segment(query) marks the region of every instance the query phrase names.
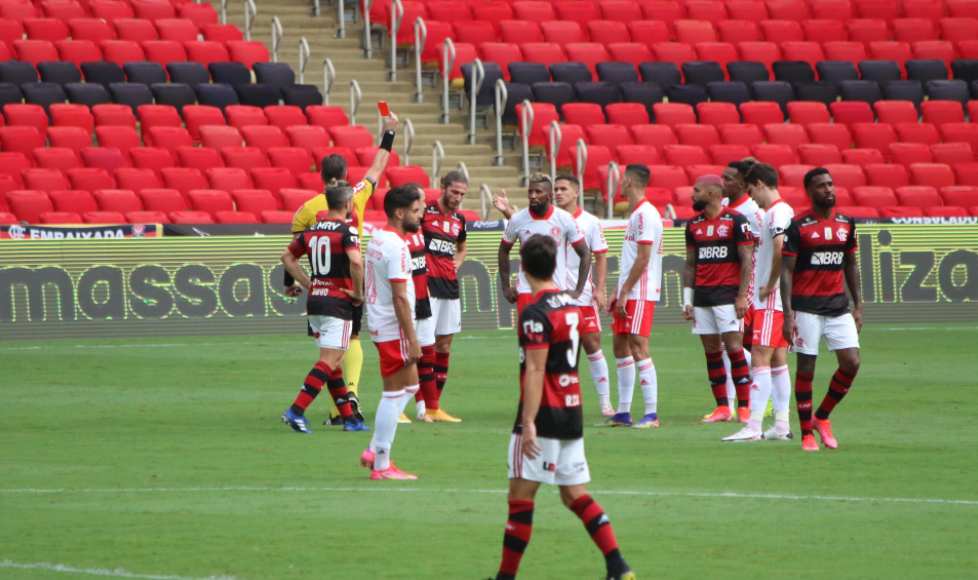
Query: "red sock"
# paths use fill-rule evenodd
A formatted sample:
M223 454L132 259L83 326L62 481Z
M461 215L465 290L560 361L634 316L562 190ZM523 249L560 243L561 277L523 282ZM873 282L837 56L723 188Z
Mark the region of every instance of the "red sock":
M504 536L502 561L500 566L499 575L513 577L517 574L520 562L530 539L532 531L532 522L534 507L534 501L509 500L509 515Z
M323 361L319 361L313 368L307 376L303 386L292 407L293 412L302 415L315 398L318 396L332 371Z
M449 366L449 361L450 353L435 352L434 371L435 379L436 383L437 395L439 399L443 391L447 378Z
M348 392L344 378L343 380L342 368L339 367L330 373L329 378L326 384L329 392L342 418L345 419L353 415L348 396Z
M708 375L712 392L718 407L724 407L728 406L726 391L726 371L722 359L722 352L706 353Z
M749 407L750 385L751 387L750 372L743 349L740 349L732 352L728 351L728 356L731 363L731 374L735 386L738 403L738 407Z
M434 346L422 347L422 358L418 365L418 370L421 390L418 392L423 395L423 399L425 403L426 409L433 411L439 409L438 402L438 391L435 377L434 368L436 357Z
M850 389L856 375L840 368L836 372L831 380L829 390L815 414L816 417L822 420L828 419L830 414L838 403L844 398Z
M595 544L606 557L618 550L618 544L609 520L600 506L588 494L584 494L571 504L570 509L580 518Z
M801 431L803 436L812 434L813 430L812 417L812 385L814 377L813 373L804 373L796 372L795 390L796 404L799 417Z

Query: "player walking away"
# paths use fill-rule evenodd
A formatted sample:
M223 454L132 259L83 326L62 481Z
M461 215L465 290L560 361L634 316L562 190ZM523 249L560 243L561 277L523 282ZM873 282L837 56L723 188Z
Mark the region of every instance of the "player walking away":
M644 195L650 176L649 170L644 164L627 165L622 182L622 191L629 203L631 214L622 247L618 288L608 307L609 313L614 316L613 330L614 352L616 358L619 395L618 412L603 424L610 426L633 426L637 428L653 428L659 426L657 411L657 375L649 350L649 340L656 302L660 299L662 273L663 227L660 214ZM641 420L633 425L630 412L637 367L646 410Z
M371 479L417 479L417 476L402 472L391 462L390 455L399 417L409 401L420 390L417 363L423 355L415 329L415 291L412 279L412 265L407 237L420 231L421 219L424 209L423 196L413 188L397 187L387 192L384 202L384 210L388 218L388 225L373 235L368 245L366 260L366 303L370 335L379 353L384 392L376 414L374 435L370 445L361 456L361 465L371 468Z
M353 201L354 212L353 218L359 238L363 236L363 217L367 202L375 190L376 185L388 162L394 141L395 131L399 122L396 115L392 114L384 120L385 131L379 148L370 167L362 180L353 187L354 194ZM350 401L356 416L363 421L357 394L363 359L362 347L359 339L363 314L363 305L354 307L352 326L351 342L344 358L345 374L348 382L346 387L350 392ZM329 210L325 196L316 196L304 204L296 213L293 221L292 232L296 236L318 221L320 215ZM347 172L347 163L341 155L335 154L323 158L321 165L321 175L326 188L346 178ZM285 295L293 297L301 293L301 287L295 284L292 276L286 271L285 278ZM340 420L337 410L333 407L330 419L325 424L339 424Z
M725 346L731 360L732 371L738 402L737 416L745 424L749 418L750 372L743 350L743 319L747 310L752 263L753 239L748 221L742 214L722 206L722 179L714 175L704 175L697 180L692 195L694 210L702 212L686 224L686 256L683 280L683 317L693 321L693 333L700 336L706 354L708 375L717 407L713 413L703 419L704 423L733 420L734 415L726 396L726 374L722 361L722 350Z
M575 302L582 314L581 343L588 358L591 375L597 391L602 415L611 417L615 413L610 401L610 384L608 366L601 347L601 326L598 314L607 304L605 293L607 274L607 245L599 219L578 206L580 183L574 175L562 174L556 177L554 184L554 197L557 207L571 214L584 234L592 255L594 265L593 272L589 271L589 279L582 294ZM576 252L568 252L567 257L567 288L576 287L579 268L579 259ZM500 195L494 196L494 203L508 220L515 213L509 206L504 190Z
M835 449L839 446L833 435L829 418L835 407L847 394L859 370L860 358L858 334L862 326L861 282L856 257L857 244L853 219L835 212L834 184L828 170L816 167L805 175L804 187L812 203L811 208L793 219L785 234L781 272L781 291L784 310L783 334L798 354L795 382L795 394L802 434L802 448L806 451L818 451L819 447L813 434L813 426L827 447ZM820 340L823 336L830 351L835 351L839 366L830 383L828 392L812 420L812 386ZM852 298L852 312L845 290L846 285Z
M737 211L746 217L751 227L752 234L755 239L755 252L757 238L760 233L760 226L763 213L749 195L746 178L749 171L757 162L754 158L749 157L742 160L729 163L722 173L724 199L722 204ZM752 328L754 309L753 301L749 300L747 313L744 318L744 352L749 368L751 365ZM732 378L731 365L729 357L724 349L723 356L723 361L727 377L727 396L729 405L733 408L736 400L736 391ZM750 293L754 292L753 270L750 288Z
M425 208L423 227L428 273L428 287L435 330L435 342L433 354L425 353L419 366L422 372L422 390L424 386L426 362L433 356L432 368L437 393L433 401L426 400L426 409L423 418L419 412L419 419L444 422L462 422L440 407L440 399L447 381L450 353L453 336L461 331L461 313L460 290L457 271L464 262L466 253L466 224L464 216L460 212L460 207L468 188L468 180L461 171L451 171L441 179L441 196Z
M634 580L635 576L622 557L609 520L601 508L586 492L585 485L591 478L584 452L583 425L578 372L581 314L573 299L560 289L556 272L562 243L547 235L532 235L521 242L522 277L529 287L529 296L520 315L518 326L520 349L521 398L509 446L508 469L510 488L508 497L509 515L503 542L502 562L495 580L513 580L531 536L535 496L542 482L558 486L563 503L578 516L605 558L608 580Z
M794 216L792 208L782 200L778 191L778 173L770 164L761 163L753 165L746 176L750 195L763 212L760 230L755 250L753 302L754 306L753 348L751 361L753 383L750 400L751 415L748 424L739 432L723 439L723 441L756 441L760 439L787 441L792 438L789 426L790 382L787 364L787 342L782 335L783 315L780 295L781 255L785 232ZM769 398L773 399L775 425L766 431L762 431L762 422Z
M518 239L522 244L532 235L550 236L558 242L557 263L553 282L562 290L569 291L574 301L580 297L589 279L591 253L584 234L570 214L552 205L553 186L549 177L541 173L531 174L528 192L528 207L513 214L503 235L498 252L498 264L503 294L507 301L517 304L518 315L530 300L532 295L521 265L517 288L511 287L509 257L512 247ZM576 286L572 289L567 288L566 259L569 245L580 259Z
M344 422L343 431L362 431L370 429L352 412L349 395L340 365L350 340L354 307L362 303L363 263L360 252L359 237L356 229L345 223L353 209L353 189L348 182L341 182L326 189L325 195L329 208L324 218L293 239L281 258L287 272L291 273L299 285L309 291L307 306L310 329L320 348L319 360L308 375L294 404L282 415L282 420L298 432L311 434L304 413L325 384ZM312 279L307 276L299 264L297 259L304 255L308 256Z

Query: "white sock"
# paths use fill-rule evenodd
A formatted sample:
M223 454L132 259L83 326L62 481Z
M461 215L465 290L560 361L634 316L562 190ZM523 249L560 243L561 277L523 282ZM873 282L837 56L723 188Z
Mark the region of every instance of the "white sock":
M727 353L726 348L724 348L722 352L722 358L726 374L726 390L729 408L734 412L737 408L736 390L732 377L731 363Z
M635 366L633 357L628 357L624 358L616 358L619 396L618 413L630 413L630 409L634 391L635 377Z
M424 415L426 412L426 406L424 400L419 400L421 401L416 401L416 410L419 420L422 420Z
M597 393L601 402L610 401L610 380L608 366L601 350L587 356L589 362L590 372L593 380L594 380Z
M752 369L754 377L750 400L751 417L747 426L754 431L760 431L765 410L772 391L772 381L771 368L766 366Z
M382 471L388 468L390 464L390 453L397 426L397 420L408 400L404 390L384 392L376 412L373 437L370 448L375 451L374 470Z
M772 402L776 421L775 426L781 433L790 430L789 421L789 417L790 413L789 409L791 394L791 383L788 366L784 365L772 369L772 381L773 385L772 394Z
M398 417L405 412L406 407L409 402L414 399L416 394L418 393L420 389L419 385L406 386L404 390L406 396L399 400L399 408ZM395 425L395 435L396 433L396 423Z
M657 376L655 367L651 358L636 363L639 373L640 384L645 402L645 415L653 414L657 412Z

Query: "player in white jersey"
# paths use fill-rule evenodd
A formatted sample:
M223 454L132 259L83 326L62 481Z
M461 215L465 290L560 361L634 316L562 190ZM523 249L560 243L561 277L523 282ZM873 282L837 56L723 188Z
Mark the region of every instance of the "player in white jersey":
M532 294L521 268L517 288L511 287L509 257L512 247L518 241L524 241L533 235L543 235L553 237L558 243L557 265L553 278L560 289L568 292L575 300L581 296L588 281L591 261L591 253L584 234L570 214L552 205L553 185L549 177L541 173L531 174L528 190L528 207L513 214L503 235L498 254L499 273L503 294L507 301L517 304L517 316L531 300ZM577 285L573 288L567 288L566 257L572 250L579 258Z
M367 248L366 263L366 303L370 336L379 352L384 391L376 415L374 436L369 447L361 454L361 465L371 468L371 479L417 479L417 476L401 472L389 459L399 417L408 403L419 390L418 362L423 355L415 329L415 292L412 277L412 262L406 239L407 234L419 232L424 208L424 198L416 188L392 188L384 198L384 210L388 218L387 226L373 235Z
M554 199L556 206L572 215L584 235L591 252L594 265L593 271L588 272L589 277L581 295L574 303L580 308L582 323L579 329L581 344L588 358L591 375L598 393L602 415L613 416L615 411L610 402L610 384L608 367L601 348L601 342L599 312L606 306L607 246L600 220L594 215L584 211L578 204L580 183L575 176L568 174L559 174L554 181ZM580 260L576 252L568 252L566 258L567 288L577 288ZM494 205L509 219L516 213L510 208L504 190L501 195L494 195Z
M750 405L751 415L746 427L723 441L754 441L764 439L786 441L792 438L788 422L791 384L786 362L788 344L782 334L783 312L780 293L781 253L785 232L794 217L794 210L781 199L778 189L778 173L772 165L760 163L749 169L747 183L750 195L764 212L755 253L753 302L754 306L752 365L753 382ZM769 398L773 399L775 425L766 431L762 431L762 421Z
M621 186L622 193L628 201L631 214L622 246L618 285L608 305L608 311L613 317L613 345L617 366L619 401L617 412L601 425L615 427L655 428L659 426L657 411L657 375L649 350L649 338L656 304L661 294L663 238L663 226L660 214L644 196L651 172L644 164L631 164L626 167ZM636 377L636 365L646 409L641 420L633 425L630 412Z

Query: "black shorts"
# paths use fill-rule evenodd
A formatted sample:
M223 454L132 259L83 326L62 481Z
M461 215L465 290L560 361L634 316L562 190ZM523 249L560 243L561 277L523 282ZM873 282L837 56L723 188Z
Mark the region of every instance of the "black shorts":
M361 332L362 325L363 311L363 306L362 304L359 306L353 306L353 322L351 335L358 336Z

